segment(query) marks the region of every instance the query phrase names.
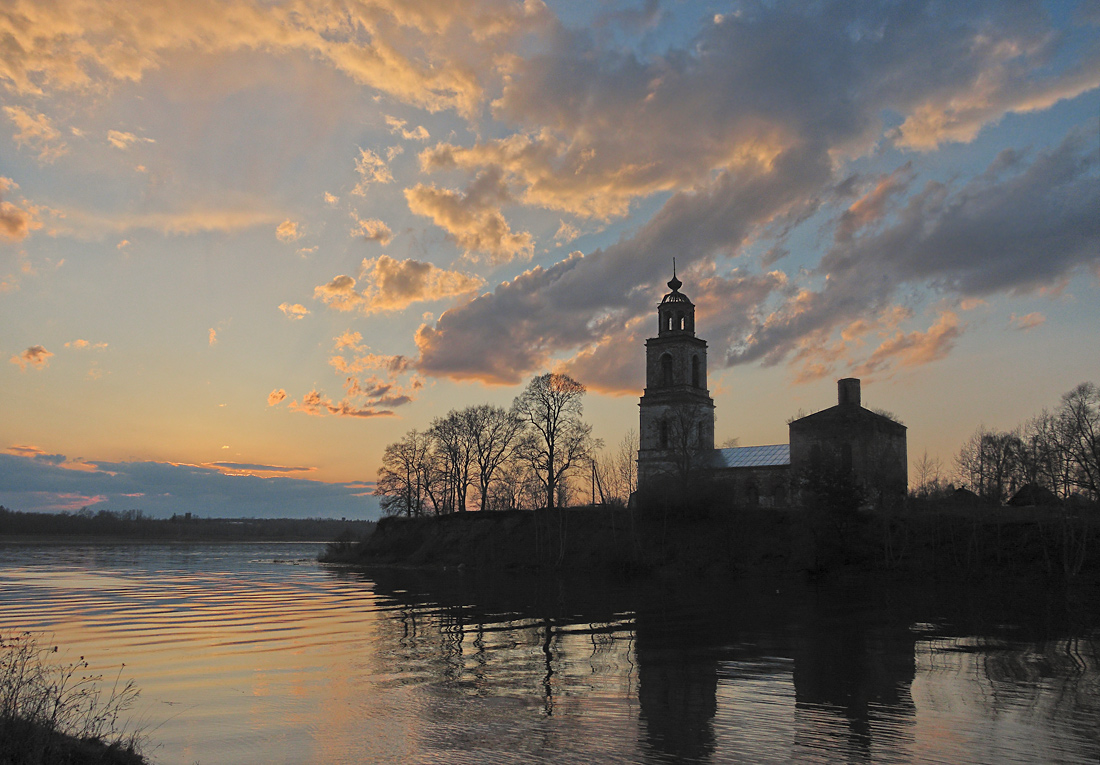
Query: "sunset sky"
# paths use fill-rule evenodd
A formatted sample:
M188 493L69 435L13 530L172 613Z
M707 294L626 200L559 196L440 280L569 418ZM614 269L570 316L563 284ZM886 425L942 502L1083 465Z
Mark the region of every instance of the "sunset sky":
M675 259L684 292L698 305L697 332L709 343L710 387L717 406L716 440L750 445L787 442L787 418L835 404L837 377L862 377L864 405L892 410L908 426L910 462L926 451L946 464L976 427L1013 428L1085 380L1100 380L1100 3L1092 2L563 2L470 0L3 0L0 17L0 503L15 510L137 508L156 514L374 517L378 503L369 496L384 446L456 407L488 402L508 405L535 373L563 370L588 386L586 417L610 446L636 425L646 338L656 333L656 309Z

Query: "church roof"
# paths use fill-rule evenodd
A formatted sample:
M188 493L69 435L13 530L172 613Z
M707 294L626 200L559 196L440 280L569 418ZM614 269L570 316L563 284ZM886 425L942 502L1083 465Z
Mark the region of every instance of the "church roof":
M788 444L725 448L715 450L715 466L721 468L762 467L783 466L790 465L790 448Z

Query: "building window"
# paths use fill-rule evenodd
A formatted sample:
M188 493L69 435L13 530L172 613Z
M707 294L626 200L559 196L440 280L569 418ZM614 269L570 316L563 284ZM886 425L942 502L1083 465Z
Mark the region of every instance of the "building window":
M668 448L669 438L669 432L668 423L661 420L659 428L659 447L663 449Z
M696 354L692 359L692 385L695 387L700 387L700 363L699 358Z
M673 382L673 361L671 355L666 353L662 355L660 360L661 372L661 385L665 387L671 386Z

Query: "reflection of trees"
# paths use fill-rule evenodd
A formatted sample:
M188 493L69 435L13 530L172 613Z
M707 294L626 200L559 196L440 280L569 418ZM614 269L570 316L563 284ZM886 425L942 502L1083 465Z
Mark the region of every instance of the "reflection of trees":
M1081 609L1057 608L1015 590L994 598L995 587L936 594L927 588L900 589L864 581L844 586L791 587L782 594L757 586L651 585L632 587L497 576L490 580L406 572L372 573L372 590L386 616L378 621L377 654L391 673L384 682L418 688L418 747L487 756L504 751L517 758L580 761L702 762L813 759L828 751L830 761L911 761L944 744L927 721L979 719L968 741L976 746L995 741L997 714L1023 711L1042 720L1052 742L1083 756L1100 751L1099 735L1086 723L1100 716L1100 666L1097 642L1081 637L1096 629L1080 623ZM1021 622L1042 627L1020 631L1002 626ZM951 635L991 635L975 642Z

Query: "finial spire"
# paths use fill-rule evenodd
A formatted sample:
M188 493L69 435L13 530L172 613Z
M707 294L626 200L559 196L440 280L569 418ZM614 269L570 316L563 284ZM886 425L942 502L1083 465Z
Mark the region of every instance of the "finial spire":
M673 258L673 267L674 273L673 277L667 284L670 289L674 292L677 292L683 283L677 278L676 273L676 267L675 258Z

